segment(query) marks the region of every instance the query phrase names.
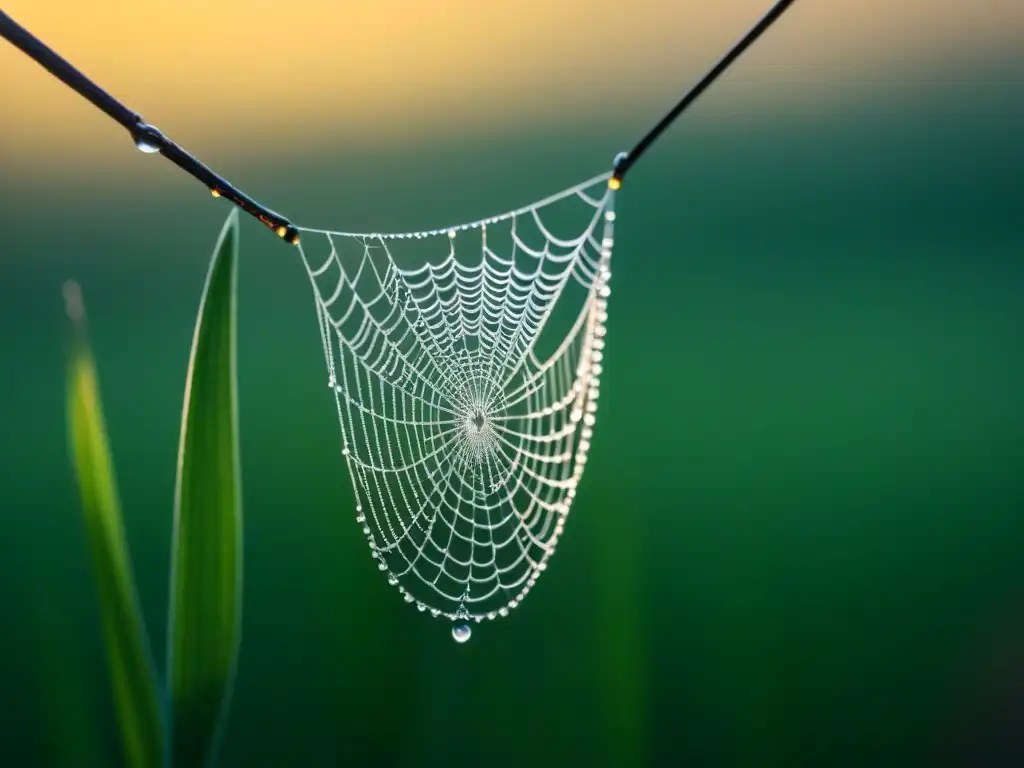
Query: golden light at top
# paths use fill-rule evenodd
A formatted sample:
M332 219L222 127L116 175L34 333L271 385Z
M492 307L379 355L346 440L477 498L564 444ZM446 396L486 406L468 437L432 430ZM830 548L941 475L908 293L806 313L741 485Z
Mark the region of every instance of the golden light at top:
M201 138L206 146L234 149L258 140L262 146L342 135L371 145L430 133L516 131L535 123L607 114L608 103L627 104L631 96L668 105L765 11L765 0L720 0L714 4L654 0L526 0L489 2L484 13L478 0L450 0L441 4L409 0L300 0L284 5L266 0L184 0L144 4L133 0L90 0L88 14L76 0L6 0L4 10L119 99L188 147ZM700 108L734 113L741 101L745 110L788 89L841 90L851 83L875 80L894 67L1010 49L1024 36L1024 1L1012 0L942 3L932 0L833 0L799 3ZM118 162L108 122L10 45L0 43L0 88L6 96L0 124L0 159L6 162ZM78 141L98 141L94 160L84 160L65 132L72 123ZM238 125L258 125L259 131L239 131Z

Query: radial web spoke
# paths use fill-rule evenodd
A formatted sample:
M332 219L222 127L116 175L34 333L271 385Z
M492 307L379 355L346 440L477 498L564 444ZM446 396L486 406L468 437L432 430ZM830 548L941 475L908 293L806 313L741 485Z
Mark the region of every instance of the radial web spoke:
M518 605L543 573L560 537L586 463L596 413L603 354L614 215L614 193L605 174L523 208L473 223L417 233L367 234L304 230L300 250L313 290L330 386L335 398L345 460L354 491L356 517L378 567L407 602L432 615L458 621L495 619Z

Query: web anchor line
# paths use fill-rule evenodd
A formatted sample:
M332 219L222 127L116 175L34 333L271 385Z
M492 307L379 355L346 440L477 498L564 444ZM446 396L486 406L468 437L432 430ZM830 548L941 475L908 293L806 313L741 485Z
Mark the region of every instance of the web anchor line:
M299 243L299 229L287 218L262 205L218 174L103 89L7 14L0 10L0 35L128 131L137 147L148 153L159 153L207 187L215 198L225 198L293 245ZM616 159L609 182L615 189L619 188L627 172L647 150L651 144L791 6L794 0L777 0L758 22L743 36L629 152L620 154Z
M601 390L615 221L615 197L626 175L664 131L790 7L794 0L778 0L631 150L616 156L611 170L523 207L472 222L418 232L358 233L300 227L255 201L105 91L0 10L0 35L124 128L141 151L161 155L297 247L311 284L330 388L334 396L344 458L355 496L355 514L377 566L404 599L422 612L454 622L453 637L461 643L471 637L470 623L507 616L528 594L554 554L588 460ZM425 259L417 248L433 249Z

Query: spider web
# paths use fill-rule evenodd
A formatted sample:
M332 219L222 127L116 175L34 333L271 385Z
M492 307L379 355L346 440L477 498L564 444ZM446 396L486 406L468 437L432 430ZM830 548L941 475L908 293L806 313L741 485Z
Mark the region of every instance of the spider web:
M586 463L597 409L613 240L614 196L607 173L513 212L453 227L404 234L365 234L303 229L300 251L312 285L330 385L336 399L344 456L356 499L356 517L379 569L409 604L455 621L494 619L519 605L545 569L561 535Z

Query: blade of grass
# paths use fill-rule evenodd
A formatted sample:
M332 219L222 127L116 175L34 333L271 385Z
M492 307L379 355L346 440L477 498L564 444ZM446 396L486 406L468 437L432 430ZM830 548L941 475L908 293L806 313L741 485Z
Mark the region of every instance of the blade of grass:
M92 567L99 595L101 622L107 650L114 703L127 765L133 768L156 768L164 764L165 744L161 700L151 652L140 611L122 520L113 464L108 445L97 376L86 333L84 306L78 284L68 282L65 286L65 300L73 331L68 384L68 415L71 458L76 473Z
M237 427L236 360L236 294L239 226L237 211L232 211L222 230L211 261L195 329L185 393L178 464L171 568L168 675L171 700L171 750L173 766L187 768L211 763L231 698L241 630L242 517Z

